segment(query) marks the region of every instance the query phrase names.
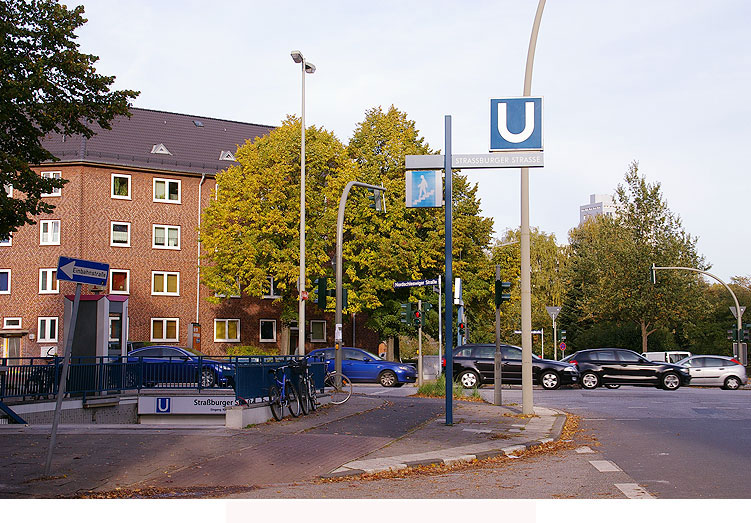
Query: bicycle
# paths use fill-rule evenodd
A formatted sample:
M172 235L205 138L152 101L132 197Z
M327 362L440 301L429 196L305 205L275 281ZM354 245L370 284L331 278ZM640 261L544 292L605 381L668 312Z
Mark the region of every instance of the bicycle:
M292 417L299 417L301 410L301 404L300 397L288 374L289 365L284 365L268 371L272 374L275 382L269 389L269 404L273 417L278 421L282 421L284 408L287 407ZM279 380L279 371L283 371Z
M306 415L310 412L316 410L318 404L316 394L315 387L307 359L303 359L290 363L293 374L296 378L297 389L300 393L300 400L302 413Z
M344 374L339 375L336 371L332 371L327 373L324 379L324 392L330 394L332 404L342 404L348 400L352 393L352 381Z

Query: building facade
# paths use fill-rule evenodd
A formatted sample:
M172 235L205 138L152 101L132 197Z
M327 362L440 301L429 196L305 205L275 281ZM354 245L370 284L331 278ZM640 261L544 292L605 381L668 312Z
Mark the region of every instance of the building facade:
M580 206L580 224L585 222L587 219L591 219L598 215L613 216L617 215L617 207L612 196L613 195L591 194L589 203L584 205Z
M297 325L283 325L273 290L265 298L229 297L216 306L206 301L214 293L200 284L198 231L202 212L210 202L215 185L215 174L233 164L236 147L270 132L274 127L133 108L131 118L116 118L110 131L98 129L94 138L50 136L43 143L60 161L36 167L39 176L64 178L69 182L61 189L43 197L56 207L52 214L38 216L36 225L26 225L0 244L0 332L3 357L34 357L63 349L64 296L74 294L74 283L56 280L56 268L60 255L108 263L111 269L106 289L84 285L83 292L127 297L129 316L125 326L114 316L110 321L110 338L114 340L124 328L129 340L194 347L194 330L200 329L200 350L210 354L224 354L232 346L255 346L269 353L287 353L297 345ZM322 314L309 304L305 333L307 350L333 344L333 324L330 314ZM362 344L377 344L376 334L360 329Z

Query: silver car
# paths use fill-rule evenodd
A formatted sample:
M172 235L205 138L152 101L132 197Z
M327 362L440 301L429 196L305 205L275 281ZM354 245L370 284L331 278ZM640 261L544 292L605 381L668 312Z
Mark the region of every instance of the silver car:
M690 385L705 386L719 386L725 389L734 390L747 383L747 376L745 367L736 360L732 358L724 356L708 355L698 355L683 359L677 363L688 368L691 376L691 380Z

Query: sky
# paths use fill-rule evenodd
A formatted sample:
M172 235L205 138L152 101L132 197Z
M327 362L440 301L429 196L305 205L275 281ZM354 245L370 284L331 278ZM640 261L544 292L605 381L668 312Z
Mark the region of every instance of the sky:
M88 21L78 32L81 51L98 55L97 72L116 76L114 88L142 91L132 105L136 107L278 126L288 115L301 113L301 67L290 59L291 50L300 50L318 69L306 78L306 123L332 131L346 144L369 108L394 106L410 117L433 149L444 149L444 115L452 115L453 153L488 153L491 98L521 97L530 36L537 0L455 1L280 1L72 0L67 6L84 4ZM710 272L726 282L733 276L751 275L751 240L741 236L749 191L743 151L750 134L751 41L748 37L751 3L731 0L608 0L549 0L545 6L536 49L531 95L543 97L545 167L530 169L530 224L565 244L569 230L579 224L579 207L589 202L589 194L613 194L633 160L649 183L659 183L670 209L681 217L685 230L698 239L698 251L711 266ZM520 226L520 176L518 168L464 171L477 186L483 215L494 218L496 235Z

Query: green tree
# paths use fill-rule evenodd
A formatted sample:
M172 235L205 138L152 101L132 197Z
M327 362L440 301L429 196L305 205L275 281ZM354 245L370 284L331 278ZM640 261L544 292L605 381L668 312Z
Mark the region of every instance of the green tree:
M62 186L67 181L41 178L29 166L57 159L41 145L42 138L49 133L57 132L66 136L81 134L89 138L94 134L93 123L104 129L110 129L110 123L117 115L128 115L129 99L138 96L138 91L109 91L115 77L97 75L94 66L99 57L78 52L75 30L86 22L82 5L71 10L53 0L3 0L0 4L0 186L11 184L16 191L12 199L0 189L0 239L26 224L34 223L33 216L52 212L54 206L42 200L40 196Z
M620 326L632 325L638 328L642 351L646 351L649 335L665 329L668 334L675 334L677 328L688 328L701 318L706 305L704 293L706 285L696 273L685 271L660 271L657 286L650 282L650 268L653 262L659 266L681 266L705 269L704 259L697 253L695 239L683 229L680 219L670 211L661 194L659 183L649 184L638 170L638 164L633 162L625 176L625 185L619 185L616 192L618 212L616 217L601 217L570 232L571 257L568 294L565 304L569 309L565 317L568 322L581 322L585 327L608 320Z
M246 295L260 297L269 293L269 276L273 279L280 293L284 320L295 317L298 297L297 284L299 272L300 176L300 148L301 126L299 118L289 117L280 126L267 135L239 147L236 156L239 164L217 174L217 186L214 198L203 214L200 235L204 253L201 270L202 282L221 296L237 295L238 285ZM330 132L310 126L306 132L306 288L312 290L311 275L315 278L331 272L330 261L335 242L336 216L339 195L344 184L355 177L354 165L346 156L343 144Z

